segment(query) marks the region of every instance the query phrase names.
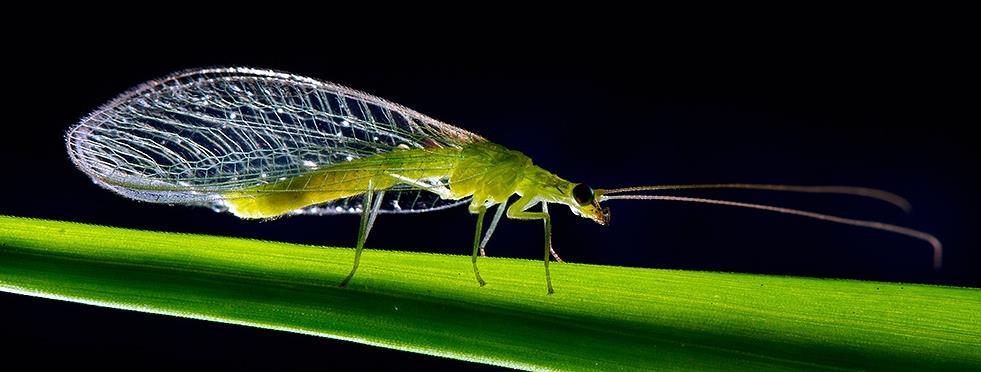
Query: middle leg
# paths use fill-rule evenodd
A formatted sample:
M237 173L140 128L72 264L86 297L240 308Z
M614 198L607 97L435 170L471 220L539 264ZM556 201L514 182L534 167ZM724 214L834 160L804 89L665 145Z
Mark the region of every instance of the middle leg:
M486 256L485 248L488 243L490 238L493 233L505 210L506 204L502 202L501 204L498 204L496 212L481 243L479 248L480 256Z
M527 220L542 220L544 223L544 262L546 281L548 294L553 294L554 290L552 286L549 267L550 255L552 251L551 236L551 221L545 202L541 202L544 209L540 212L531 212L526 210L541 201L526 196L522 196L508 208L507 213L509 218Z

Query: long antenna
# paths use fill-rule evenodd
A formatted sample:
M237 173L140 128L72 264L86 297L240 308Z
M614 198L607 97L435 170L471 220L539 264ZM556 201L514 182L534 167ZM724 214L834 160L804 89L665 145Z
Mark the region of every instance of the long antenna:
M871 188L847 186L812 186L769 184L758 184L726 183L724 184L702 184L680 185L659 185L630 187L604 190L603 194L610 195L626 192L649 191L704 189L735 189L758 190L791 192L850 195L877 199L891 204L908 213L911 209L911 204L903 197L887 191Z
M754 209L806 217L830 222L881 230L903 235L923 240L929 243L933 249L933 268L939 270L942 264L942 246L939 240L932 235L921 231L895 225L880 222L854 219L795 209L765 205L724 200L660 195L600 195L600 201L613 200L652 200L686 202L729 206Z

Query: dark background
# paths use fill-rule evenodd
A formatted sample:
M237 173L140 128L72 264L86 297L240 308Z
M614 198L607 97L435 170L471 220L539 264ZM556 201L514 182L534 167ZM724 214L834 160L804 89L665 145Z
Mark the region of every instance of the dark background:
M968 97L963 46L945 36L959 33L954 24L940 30L911 22L842 31L829 24L790 34L778 27L744 35L725 28L701 33L694 28L610 30L592 23L577 31L460 37L433 46L428 37L361 40L349 33L335 39L300 33L284 43L272 38L237 44L233 32L145 39L138 32L34 39L22 35L8 47L3 129L0 159L5 162L0 213L145 229L222 235L350 247L356 235L357 216L296 217L267 222L245 221L209 210L132 202L96 186L72 166L64 150L63 132L91 110L138 83L189 67L237 65L276 69L340 83L399 103L522 152L564 178L598 187L660 184L729 182L851 185L883 188L907 197L915 207L910 215L879 202L853 198L740 191L676 193L775 204L903 225L935 234L945 245L944 269L932 271L930 247L924 242L887 233L749 210L647 201L612 201L612 224L606 228L572 215L564 206L553 206L555 247L567 261L580 263L979 286L978 194L976 116L962 113L976 107L976 93ZM7 315L2 338L25 352L52 347L64 360L97 366L109 355L156 359L165 365L196 363L226 367L272 368L333 365L339 362L363 362L370 366L458 367L466 364L319 338L0 294L0 311ZM420 215L381 215L367 244L371 248L468 254L474 217L461 208ZM489 255L540 259L541 224L504 219L488 248Z

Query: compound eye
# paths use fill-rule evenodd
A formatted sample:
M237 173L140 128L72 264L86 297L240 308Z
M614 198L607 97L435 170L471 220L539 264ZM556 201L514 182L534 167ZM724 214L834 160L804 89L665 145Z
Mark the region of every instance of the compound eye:
M590 204L593 200L594 196L594 192L591 188L584 184L579 184L574 187L572 194L574 198L579 205L585 205Z

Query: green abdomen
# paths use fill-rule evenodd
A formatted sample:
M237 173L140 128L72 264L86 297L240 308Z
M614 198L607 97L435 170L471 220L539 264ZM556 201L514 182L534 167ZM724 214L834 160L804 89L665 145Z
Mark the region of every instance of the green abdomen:
M371 188L376 191L386 190L402 182L398 177L414 179L449 176L459 162L461 149L439 148L437 149L417 149L401 150L353 160L319 169L284 180L237 191L228 192L223 195L230 212L241 218L267 218L276 217L304 207L359 195Z
M242 218L268 218L280 216L305 207L359 195L371 188L376 191L382 191L399 184L405 184L406 179L448 178L449 199L460 199L471 195L480 203L489 200L501 202L514 193L515 186L523 175L522 170L532 162L522 154L488 142L480 142L467 145L462 149L448 148L400 150L354 160L311 171L285 180L223 194L230 212Z

